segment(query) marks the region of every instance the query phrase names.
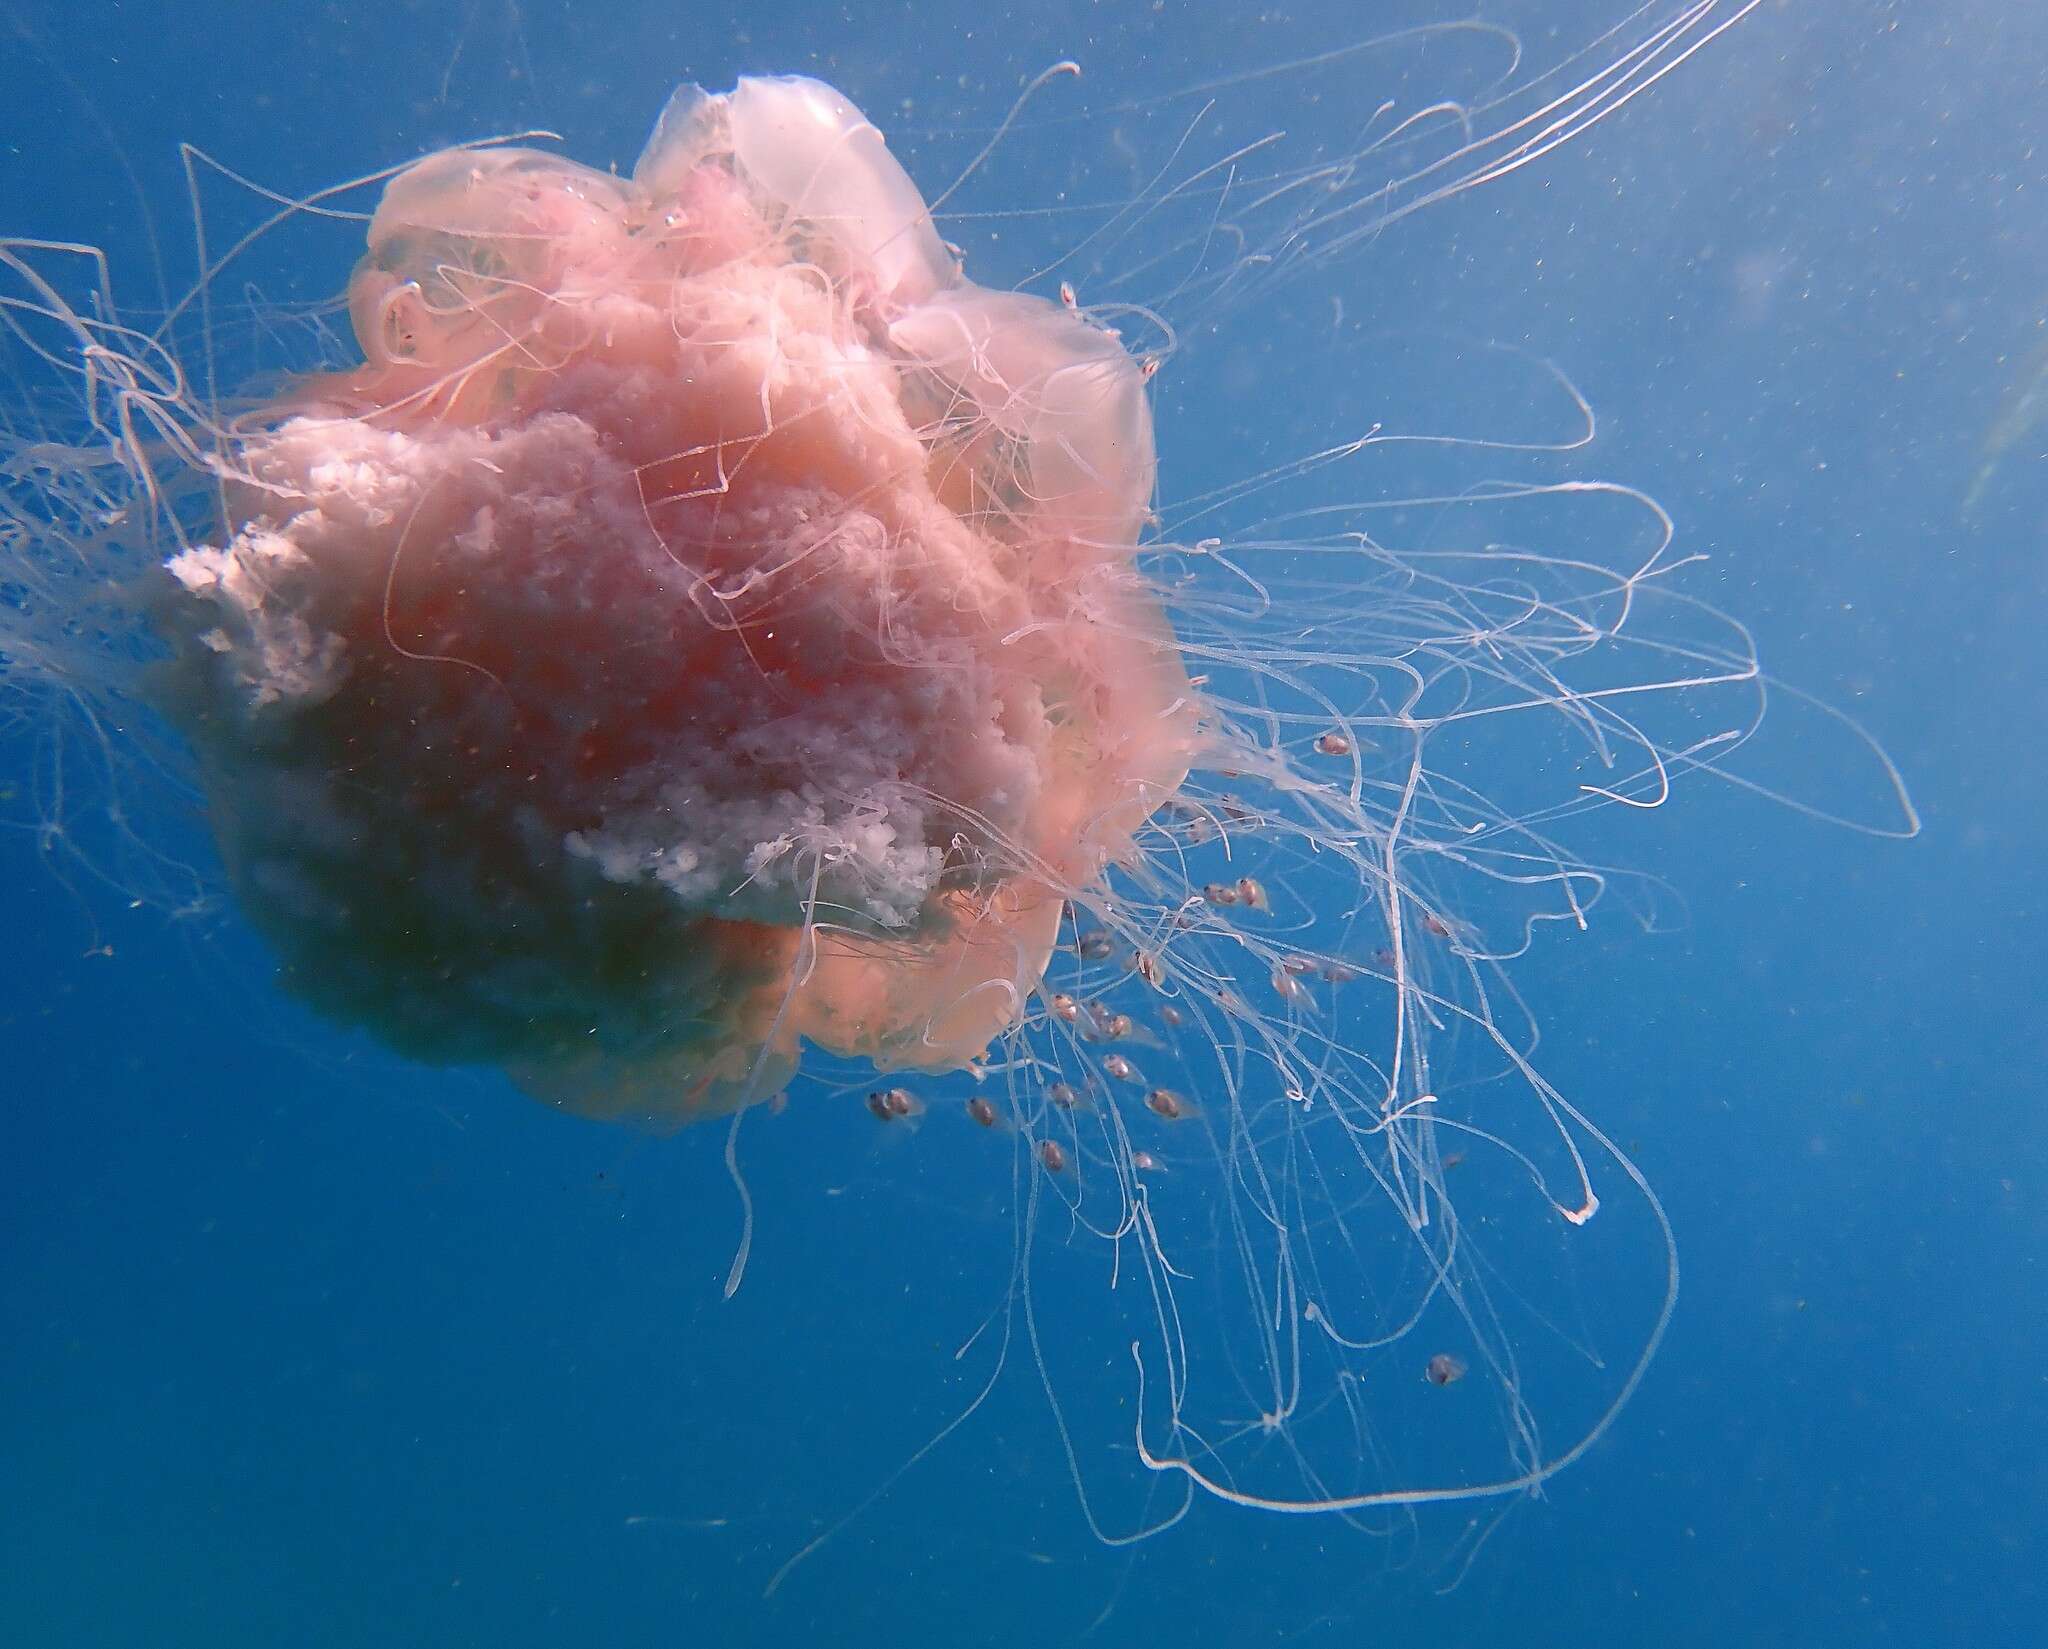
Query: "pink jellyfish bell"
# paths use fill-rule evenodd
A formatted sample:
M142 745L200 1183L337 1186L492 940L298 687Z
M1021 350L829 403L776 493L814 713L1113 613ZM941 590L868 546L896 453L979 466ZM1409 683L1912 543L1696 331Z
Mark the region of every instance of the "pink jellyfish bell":
M1134 832L1181 785L1197 745L1199 709L1157 598L1132 562L1156 467L1141 371L1115 337L1059 303L968 283L913 183L857 109L821 82L781 77L675 94L629 180L520 148L443 151L399 173L383 192L348 299L363 366L310 379L239 428L226 451L222 542L177 556L164 701L196 746L230 874L300 996L421 1059L500 1064L535 1095L583 1113L676 1123L731 1111L779 1089L809 1044L893 1070L958 1068L1013 1025L1046 966L1067 900L1132 853Z

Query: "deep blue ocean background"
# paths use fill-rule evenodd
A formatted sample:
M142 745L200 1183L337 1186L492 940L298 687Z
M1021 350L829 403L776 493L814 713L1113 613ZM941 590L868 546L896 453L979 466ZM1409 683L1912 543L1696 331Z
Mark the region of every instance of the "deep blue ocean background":
M1646 488L1710 560L1693 587L1750 625L1772 669L1865 723L1905 772L1926 823L1917 841L1877 840L1703 779L1658 815L1602 814L1577 845L1665 876L1690 911L1680 931L1551 934L1518 975L1546 1029L1543 1070L1631 1149L1670 1208L1686 1272L1674 1329L1638 1396L1592 1455L1506 1518L1456 1585L1459 1511L1399 1542L1211 1505L1136 1549L1099 1546L1081 1519L1036 1380L1019 1366L979 1416L763 1602L775 1565L887 1475L972 1389L949 1355L1000 1290L1011 1230L964 1128L882 1139L855 1105L823 1110L751 1166L761 1225L745 1288L720 1298L738 1224L716 1131L651 1140L552 1114L487 1076L410 1069L275 996L256 940L231 920L185 925L52 875L26 833L0 842L0 1647L110 1646L1307 1644L2030 1645L2048 1641L2048 1032L2042 822L2048 815L2048 416L2010 446L1976 510L1960 507L2002 402L2042 370L2048 327L2048 9L1996 0L1771 0L1651 93L1541 164L1406 221L1301 292L1227 311L1159 383L1164 495L1309 451L1432 396L1430 380L1389 381L1369 333L1304 350L1302 315L1338 294L1376 329L1506 340L1568 369L1602 419L1584 469ZM958 171L1031 73L1072 56L1087 78L1033 106L1040 121L1323 51L1450 11L1418 4L785 4L0 0L0 232L98 243L136 303L154 301L148 229L189 280L181 140L291 195L469 136L543 125L578 159L629 164L674 82L797 70L831 79L885 127L929 193ZM1856 742L1812 724L1757 760L1802 801L1883 820L1885 787ZM1361 59L1355 107L1303 106L1284 75L1227 92L1241 124L1351 131L1386 93ZM1616 0L1498 6L1542 65L1618 20ZM1029 269L1031 219L961 235L986 280ZM282 303L338 290L353 253L342 225L330 266L251 272ZM1114 167L1121 123L1109 111L1055 130L1077 166ZM974 203L1048 199L998 157ZM1041 1303L1051 1325L1096 1303L1078 1294ZM1092 1394L1123 1401L1122 1365Z

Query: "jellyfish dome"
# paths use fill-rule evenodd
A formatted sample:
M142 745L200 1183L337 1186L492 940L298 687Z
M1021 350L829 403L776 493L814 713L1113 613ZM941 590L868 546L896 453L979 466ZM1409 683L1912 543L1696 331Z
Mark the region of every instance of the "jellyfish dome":
M779 77L675 94L629 179L516 147L440 152L395 175L381 197L347 298L364 365L303 380L239 427L224 473L221 533L174 556L157 698L194 746L228 872L299 996L420 1059L499 1064L530 1092L574 1111L672 1124L729 1112L779 1090L808 1044L893 1069L956 1069L1016 1023L1047 964L1068 899L1134 853L1133 836L1182 783L1201 737L1201 711L1156 596L1132 564L1156 469L1143 372L1115 336L1060 303L967 282L915 186L856 108L819 81Z

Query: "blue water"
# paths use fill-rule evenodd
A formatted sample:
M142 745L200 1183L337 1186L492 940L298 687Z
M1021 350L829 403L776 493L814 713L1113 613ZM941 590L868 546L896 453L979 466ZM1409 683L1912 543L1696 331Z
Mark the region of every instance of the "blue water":
M1692 587L1749 624L1773 669L1868 725L1909 778L1926 827L1912 843L1876 839L1706 779L1659 815L1603 815L1583 846L1667 877L1690 919L1658 936L1617 921L1547 941L1518 977L1546 1028L1542 1067L1631 1150L1668 1205L1685 1270L1676 1323L1640 1394L1590 1457L1504 1518L1467 1569L1457 1509L1392 1539L1212 1506L1135 1549L1089 1535L1035 1379L1019 1367L975 1419L763 1602L775 1565L889 1474L976 1386L950 1353L1001 1294L1011 1230L964 1129L883 1141L853 1106L776 1132L751 1167L761 1223L745 1287L720 1298L738 1227L717 1133L645 1140L545 1112L488 1077L412 1070L275 996L256 941L231 922L182 926L48 871L25 835L0 849L0 1645L1046 1644L1104 1642L1771 1645L2040 1643L2048 1455L2048 1149L2040 822L2048 813L2040 633L2048 618L2048 422L2024 431L1967 517L1960 507L2002 399L2038 361L2048 287L2048 12L1998 3L1821 5L1769 4L1603 127L1509 179L1409 220L1311 285L1223 312L1159 384L1165 494L1187 493L1430 402L1431 381L1388 381L1366 329L1318 352L1298 345L1333 290L1374 328L1499 339L1564 365L1602 417L1589 468L1654 493L1709 561ZM1071 128L1078 182L1114 186L1120 100L1300 57L1432 15L1429 7L1162 5L759 7L374 0L334 7L14 2L0 31L0 227L107 247L131 291L149 291L152 227L174 277L190 265L180 140L293 195L462 137L544 125L579 159L629 162L673 82L765 70L822 74L889 128L929 189L950 176L1037 68L1079 58L1093 116ZM1757 774L1810 804L1883 820L1886 791L1854 740L1794 717ZM1382 93L1361 61L1354 104L1299 100L1286 75L1229 90L1232 118L1350 140ZM1497 9L1545 63L1622 9L1572 0ZM977 268L1027 274L1037 231L1029 218L963 225ZM260 272L280 302L333 292L353 255L338 229L332 266ZM1068 1399L1124 1402L1126 1368L1106 1365ZM998 162L979 201L1039 200ZM1040 1302L1053 1328L1097 1303L1079 1292ZM254 220L210 183L224 225Z

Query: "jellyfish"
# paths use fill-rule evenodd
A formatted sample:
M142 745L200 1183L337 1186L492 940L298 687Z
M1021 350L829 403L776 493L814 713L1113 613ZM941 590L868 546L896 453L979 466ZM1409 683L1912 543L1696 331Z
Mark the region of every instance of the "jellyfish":
M219 541L173 555L160 700L192 743L238 900L275 947L292 990L417 1058L498 1064L547 1101L584 1113L680 1124L730 1112L781 1089L809 1046L895 1070L959 1070L1017 1023L1044 973L1070 892L1096 883L1187 773L1202 721L1157 596L1133 565L1155 464L1140 369L1111 334L1045 298L976 288L943 245L913 184L851 102L816 80L760 78L722 96L679 90L626 179L522 148L443 152L387 183L347 296L362 366L302 380L237 441Z
M287 991L415 1061L496 1068L533 1097L579 1116L673 1129L745 1116L840 1100L888 1124L964 1109L974 1145L1010 1164L1019 1252L995 1343L1029 1348L1082 1481L1040 1293L1066 1265L1048 1229L1110 1252L1135 1396L1122 1455L1170 1491L1133 1514L1144 1532L1172 1526L1196 1497L1348 1517L1531 1490L1584 1452L1633 1392L1671 1317L1677 1254L1655 1193L1617 1144L1541 1074L1508 970L1546 933L1655 886L1579 860L1563 833L1580 812L1659 805L1676 777L1722 760L1763 714L1748 633L1676 590L1671 518L1630 487L1585 479L1468 479L1219 538L1158 497L1152 397L1177 338L1162 310L1090 297L1057 263L1024 287L981 286L879 129L840 91L807 77L678 89L624 175L509 142L450 148L383 175L344 305L353 345L235 402L198 388L175 343L182 323L212 338L211 277L157 326L126 322L86 248L0 243L10 336L69 375L86 407L82 439L15 441L5 471L6 683L39 686L106 752L141 704L172 736L161 762L193 776L234 902L269 943ZM1743 13L1707 3L1639 13L1640 38L1516 107L1391 123L1341 163L1319 157L1255 180L1266 240L1218 231L1245 191L1234 168L1210 163L1118 210L1201 270L1176 284L1192 310L1272 288L1304 246L1337 258L1421 206L1506 175L1633 98ZM1633 1194L1633 1346L1605 1363L1562 1334L1558 1356L1604 1375L1554 1442L1524 1394L1543 1359L1516 1331L1525 1305L1444 1184L1459 1179L1544 1254L1589 1226L1611 1181ZM1585 445L1591 414L1560 372L1516 357L1511 367L1568 415L1562 437L1461 439L1375 427L1259 479L1253 493L1380 450L1546 459ZM1494 1430L1453 1435L1412 1397L1415 1335L1444 1330L1470 1355L1428 1362L1491 1393ZM1592 510L1625 519L1611 554L1531 542ZM1571 773L1562 795L1518 795L1513 762ZM1389 1435L1429 1439L1425 1462L1394 1467ZM1406 546L1373 513L1430 517Z

